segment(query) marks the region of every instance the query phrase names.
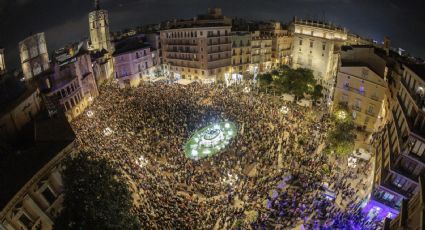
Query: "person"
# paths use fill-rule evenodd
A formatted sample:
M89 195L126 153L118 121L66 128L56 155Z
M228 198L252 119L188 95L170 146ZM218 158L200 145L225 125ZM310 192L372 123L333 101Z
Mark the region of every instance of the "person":
M76 133L80 149L90 152L91 157L108 159L114 167L118 168L134 193L134 209L146 229L217 229L230 228L246 218L247 210L259 213L252 223L248 223L253 229L290 228L303 223L309 229L342 229L354 221L363 229L373 229L375 223L366 221L352 201L357 194L348 183L349 169L336 167L331 168L331 175L326 175L321 168L330 159L316 149L324 142L330 119L318 108L311 109L275 100L273 96L252 91L244 93L245 85L226 87L220 84L205 85L197 84L184 85L160 83L144 83L137 88L121 89L111 84L102 87L101 94L89 109L94 116L81 116L71 123ZM204 159L192 160L185 156L183 146L193 132L210 124L225 120L233 121L244 131L233 138L227 147L218 154ZM325 181L333 181L330 186L340 194L344 194L341 205L323 197L321 184ZM238 179L230 184L225 180L228 174L235 175ZM283 105L289 110L287 114L278 112ZM109 128L112 132L105 135L104 130ZM274 196L270 196L270 191L275 191ZM312 130L317 134L312 136Z

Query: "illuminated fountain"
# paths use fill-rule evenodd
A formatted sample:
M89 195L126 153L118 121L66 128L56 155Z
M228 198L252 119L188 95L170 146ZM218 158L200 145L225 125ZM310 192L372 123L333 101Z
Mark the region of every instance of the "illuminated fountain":
M223 149L229 144L231 139L236 135L237 131L236 125L231 122L219 122L221 123L212 124L199 130L195 131L186 143L184 147L185 153L187 157L197 160L217 153Z

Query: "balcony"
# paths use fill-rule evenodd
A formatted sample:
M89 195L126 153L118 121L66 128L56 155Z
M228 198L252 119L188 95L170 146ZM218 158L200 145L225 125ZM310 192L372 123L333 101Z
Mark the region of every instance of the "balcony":
M224 37L224 38L227 37L231 37L231 35L227 34L228 35L224 34L225 35L221 34L208 34L207 37L209 38Z
M189 54L196 54L199 52L196 50L166 50L166 52L170 53L174 53Z
M165 44L167 47L167 45L170 46L198 46L198 44L196 43L186 43L170 42Z
M185 58L175 57L167 56L169 57L165 57L169 60L178 60L185 61L194 62L198 62L199 60L200 59L195 59L189 58L191 59Z
M361 112L361 110L360 106L356 105L352 105L351 108L356 111Z
M231 50L217 50L215 51L208 51L208 54L213 54L220 53L231 52Z
M210 42L209 41L208 46L212 46L225 45L231 45L231 42Z
M361 94L359 95L365 96L365 92L363 89L363 91L359 89L353 87L347 86L349 85L344 85L343 88L345 90L356 93L357 94Z
M422 96L418 93L417 93L415 89L410 88L404 78L402 77L400 81L401 81L403 87L408 91L409 95L415 103L419 110L425 113L425 96L422 95Z
M375 95L373 95L369 98L375 101L379 101L379 98Z
M407 111L408 111L399 95L396 96L396 97L400 106L402 110L402 113L405 118L408 125L410 131L416 134L422 138L425 137L425 130L420 128L420 127L414 125L415 123L415 121L408 115Z

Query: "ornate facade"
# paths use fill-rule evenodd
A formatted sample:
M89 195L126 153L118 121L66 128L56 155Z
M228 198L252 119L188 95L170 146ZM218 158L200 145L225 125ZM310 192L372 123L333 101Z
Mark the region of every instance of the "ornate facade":
M44 33L39 33L26 38L19 43L19 50L21 62L22 69L24 76L25 80L29 80L45 71L49 69L49 57L45 37Z

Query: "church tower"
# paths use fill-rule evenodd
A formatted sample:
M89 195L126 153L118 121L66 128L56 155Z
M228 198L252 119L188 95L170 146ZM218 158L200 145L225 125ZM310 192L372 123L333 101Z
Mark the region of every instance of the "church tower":
M99 0L95 0L95 10L89 13L89 29L90 33L91 49L94 50L100 51L104 49L109 52L112 52L112 45L111 45L109 29L108 11L100 8Z

